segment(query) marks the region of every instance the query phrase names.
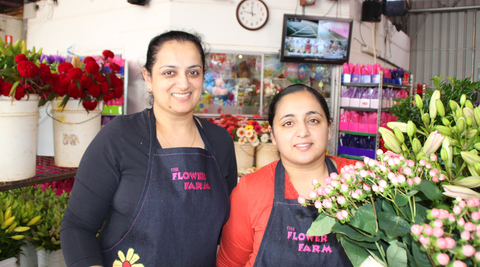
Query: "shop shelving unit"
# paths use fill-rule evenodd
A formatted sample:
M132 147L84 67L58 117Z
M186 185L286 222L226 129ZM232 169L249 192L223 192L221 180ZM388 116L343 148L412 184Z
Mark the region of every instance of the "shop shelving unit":
M380 138L381 136L378 130L376 134L372 133L362 132L346 131L339 131L339 120L341 109L349 110L364 111L377 111L377 119L376 128L379 129L381 122L381 115L382 111L388 111L388 108L384 108L382 104L382 89L388 88L399 89L405 89L409 90L409 96L413 95L413 76L411 73L409 76L409 85L403 85L388 83L383 83L383 76L384 75L380 74L380 83L342 83L341 71L339 71L337 75L338 84L340 85L336 93L336 107L339 107L334 111L335 116L334 119L336 122L335 126L337 134L335 136L335 140L336 148L335 155L347 158L359 160L363 160L363 156L354 156L343 154L338 154L338 149L339 137L341 133L356 135L361 136L375 136L375 151L380 148ZM342 90L348 87L378 87L378 99L379 101L378 108L372 108L346 107L340 105L340 95Z

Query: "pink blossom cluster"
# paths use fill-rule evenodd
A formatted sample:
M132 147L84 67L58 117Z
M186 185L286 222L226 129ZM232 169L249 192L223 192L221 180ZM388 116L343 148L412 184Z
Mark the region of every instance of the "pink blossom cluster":
M427 216L430 222L422 225L416 224L412 225L411 230L413 237L421 243L423 247L432 257L436 264L443 266L455 266L453 267L471 266L472 262L480 264L480 211L479 213L480 202L478 198L474 197L466 201L459 198L453 201L454 204L452 212L442 209L430 209Z
M308 197L320 213L325 212L328 216L335 217L343 223L349 221L352 217L348 208L356 208L371 200L371 196L380 195L394 202L395 194L401 193L405 195L425 179L437 183L445 179L445 175L438 165L437 158L434 154L429 158L425 157L419 160L417 163L412 160L406 160L403 155L397 154L390 151L384 152L377 150L377 160L365 157L363 162L358 162L354 165L349 165L342 167L339 174L334 173L324 179L322 183L315 179L312 182L314 189L310 191ZM302 195L298 200L303 206L309 204Z

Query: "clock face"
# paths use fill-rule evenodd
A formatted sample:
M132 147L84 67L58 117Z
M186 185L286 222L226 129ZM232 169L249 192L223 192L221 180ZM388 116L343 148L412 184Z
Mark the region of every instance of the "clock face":
M244 0L240 2L237 8L237 19L241 26L249 30L257 30L263 27L266 23L268 19L268 9L264 2L260 0Z

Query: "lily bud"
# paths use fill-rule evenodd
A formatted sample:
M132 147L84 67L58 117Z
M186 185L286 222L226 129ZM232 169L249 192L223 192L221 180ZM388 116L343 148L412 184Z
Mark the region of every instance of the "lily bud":
M469 100L467 100L465 104L465 108L466 107L473 109L474 109L472 102Z
M467 117L466 122L468 126L472 126L473 125L473 121L472 117Z
M384 143L387 148L398 154L399 154L403 151L401 149L399 140L396 137L394 133L393 133L389 130L383 127L379 127L378 131L382 136L383 139L385 143Z
M429 111L430 117L433 121L436 118L437 114L436 100L440 99L441 94L439 90L435 90L430 100L429 107Z
M450 120L446 119L448 118L443 117L442 119L442 123L446 126L450 126L451 124Z
M460 109L460 107L457 102L456 102L452 100L450 100L449 103L451 109L454 113L459 107Z
M454 126L450 128L451 132L454 134L458 133L458 127L456 126Z
M446 162L448 161L448 153L446 149L444 148L442 148L440 152L440 155L443 161Z
M480 143L475 143L474 145L475 149L480 150Z
M460 133L461 135L466 128L466 124L468 124L463 117L462 117L458 119L456 124L459 135Z
M421 142L418 140L420 139L414 138L412 142L412 148L415 154L418 154L419 152L422 148Z
M422 151L421 151L417 154L417 158L421 158L420 159L424 157L425 157L425 153Z
M437 131L433 131L435 132L430 133L423 147L423 151L426 156L428 157L432 154L430 153L435 153L442 143L444 136Z
M480 163L475 163L474 166L474 168L478 171L480 171Z
M411 121L408 121L407 124L407 133L409 137L413 137L413 136L417 131L416 125Z
M454 185L461 186L469 188L475 188L480 186L480 176L469 176L453 182Z
M460 99L460 105L463 107L465 105L466 99L466 94L462 94L461 98Z
M457 109L455 112L455 116L457 119L463 116L463 112L462 109Z
M467 121L467 126L468 124L468 118L471 117L472 123L471 125L475 127L479 127L478 126L474 119L474 112L472 108L466 107L463 110L463 114L464 116Z
M387 126L392 129L397 128L399 128L400 131L404 133L408 132L407 131L407 124L403 122L389 122L388 121Z
M437 111L440 116L443 117L445 116L445 109L443 104L441 100L439 99L438 98L435 102Z
M416 94L415 97L415 102L417 106L419 109L423 109L423 100L420 95Z
M478 125L480 125L480 106L479 106L475 108L474 111L474 117L477 124Z
M443 194L449 197L454 198L460 197L464 200L467 200L473 197L475 197L480 198L480 194L468 188L462 186L450 185L443 185L444 190Z
M443 154L442 156L442 160L444 160L445 164L447 167L451 167L452 166L453 158L453 149L451 145L451 138L447 136L447 137L444 138L442 142L442 148L441 153L442 153L444 149L446 154L444 158Z
M397 127L396 127L392 130L394 130L394 133L400 144L403 144L405 140L404 136L401 130Z
M436 130L445 136L451 136L452 134L452 133L449 127L445 126L442 126L438 125L437 127L436 125Z
M425 113L424 115L423 113L422 120L425 124L429 124L430 122L430 117L428 113Z
M475 137L477 134L478 130L476 129L469 129L467 132L467 139L471 139Z
M475 163L480 163L480 157L472 152L467 151L463 151L460 153L463 159L467 164L468 165L474 166Z

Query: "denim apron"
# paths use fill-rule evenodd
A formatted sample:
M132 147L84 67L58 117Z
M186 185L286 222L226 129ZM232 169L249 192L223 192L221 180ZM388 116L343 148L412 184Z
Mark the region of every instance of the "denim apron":
M129 225L124 234L112 246L102 248L104 267L116 267L129 266L138 267L169 266L181 267L200 266L211 267L215 266L217 244L221 229L228 219L230 204L226 184L222 176L212 149L202 128L198 122L194 119L206 149L184 147L165 149L154 149L154 145L157 141L155 131L155 117L150 115L150 150L148 172L142 195Z
M352 266L340 243L336 238L335 234L331 233L327 235L310 237L305 234L312 223L318 216L318 210L313 206L303 207L298 203L297 199L285 199L285 170L281 160L277 164L275 172L275 195L272 209L266 229L254 263L254 267L289 266L301 267L304 266L320 266L337 267ZM335 166L329 158L325 156L325 159L329 174L337 171Z

